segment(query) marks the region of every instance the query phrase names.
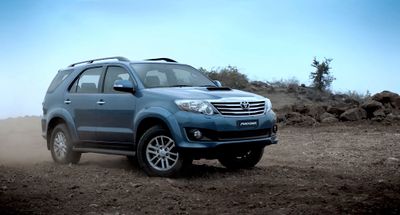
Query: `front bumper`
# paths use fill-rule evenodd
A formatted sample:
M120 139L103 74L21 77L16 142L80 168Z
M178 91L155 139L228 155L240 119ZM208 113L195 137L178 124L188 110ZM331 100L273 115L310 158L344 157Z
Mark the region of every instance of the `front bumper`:
M275 113L272 111L262 115L245 117L228 117L217 115L208 116L194 113L179 111L168 118L171 127L172 135L174 138L178 149L183 152L187 153L205 155L203 157L210 157L206 155L222 152L220 151L241 150L257 147L265 147L265 146L279 143L275 132L267 132L268 131L272 131L276 120ZM233 133L248 133L256 130L260 131L265 130L266 132L264 136L253 136L239 137L235 134L233 138L218 139L198 140L194 141L193 138L189 138L187 132L188 128L195 129L212 131L216 133ZM245 121L247 120L252 120L258 122L256 127L238 127L238 121Z
M255 139L243 141L214 142L201 143L201 142L195 144L191 143L191 147L182 147L178 148L178 151L186 156L196 159L200 159L204 158L207 159L215 159L221 157L221 155L228 154L234 152L246 151L253 148L262 148L268 145L275 144L279 143L276 137L271 137L264 139Z

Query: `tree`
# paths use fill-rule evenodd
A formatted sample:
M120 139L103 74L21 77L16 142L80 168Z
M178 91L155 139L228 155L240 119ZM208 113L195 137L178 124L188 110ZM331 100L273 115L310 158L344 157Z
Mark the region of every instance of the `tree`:
M199 70L205 74L211 79L215 80L219 80L225 86L232 88L238 89L242 89L246 88L249 84L249 81L246 75L239 72L239 70L234 66L229 66L222 68L212 69L209 71L203 68L199 68Z
M330 73L330 68L331 70L330 64L332 60L333 59L329 59L325 58L325 60L321 62L319 61L314 57L314 59L311 65L312 67L316 68L316 72L311 72L310 77L313 81L312 86L318 90L323 91L328 89L330 88L331 84L335 79Z

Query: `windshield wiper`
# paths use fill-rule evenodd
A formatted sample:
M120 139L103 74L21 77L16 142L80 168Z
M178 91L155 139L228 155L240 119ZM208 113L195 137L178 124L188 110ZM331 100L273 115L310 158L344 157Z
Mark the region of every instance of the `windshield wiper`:
M173 85L168 87L192 87L192 85L188 85L182 84L180 85Z
M217 87L217 86L210 84L206 84L208 85L201 85L197 87Z

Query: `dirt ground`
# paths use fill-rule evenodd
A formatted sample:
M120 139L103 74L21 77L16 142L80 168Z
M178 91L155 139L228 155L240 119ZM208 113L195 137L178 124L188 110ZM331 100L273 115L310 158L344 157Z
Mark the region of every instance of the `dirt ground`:
M227 171L215 161L196 161L192 168L180 178L174 179L148 177L124 157L120 156L85 154L78 165L58 165L52 162L50 155L40 134L40 122L37 117L0 120L0 214L234 214L400 214L400 126L371 125L367 123L357 124L339 124L315 127L282 127L279 133L280 143L266 148L262 161L253 170Z

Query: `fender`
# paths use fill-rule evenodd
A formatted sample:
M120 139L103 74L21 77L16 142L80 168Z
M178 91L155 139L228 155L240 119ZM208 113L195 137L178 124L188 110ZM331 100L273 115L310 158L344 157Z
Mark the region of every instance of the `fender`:
M47 114L46 130L47 132L49 124L52 119L57 117L63 119L66 123L68 129L73 142L77 142L78 140L78 136L76 130L76 129L73 118L69 112L62 108L56 108Z
M133 123L134 127L134 139L136 140L137 129L139 124L145 119L150 117L159 119L163 121L171 132L172 137L175 138L175 132L173 132L175 129L179 129L178 123L174 117L170 117L174 114L172 113L166 109L161 107L152 107L144 109L136 113L136 116Z

